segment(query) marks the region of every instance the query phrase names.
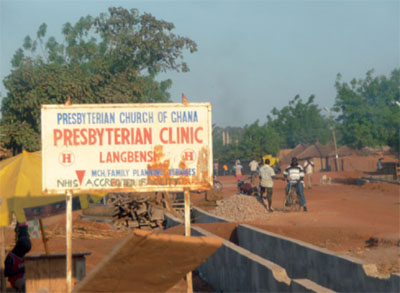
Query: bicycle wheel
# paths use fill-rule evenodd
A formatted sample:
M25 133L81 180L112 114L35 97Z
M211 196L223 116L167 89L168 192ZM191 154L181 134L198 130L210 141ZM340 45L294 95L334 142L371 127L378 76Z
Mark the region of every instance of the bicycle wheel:
M296 211L300 211L301 206L300 205L300 199L298 195L296 194L295 204L294 202L295 209Z
M285 194L285 199L283 203L283 208L282 209L283 211L287 211L288 209L288 207L286 195Z
M290 203L290 210L292 211L296 210L296 200L297 196L295 188L291 188L289 195Z
M216 181L215 179L214 184L214 190L218 191L222 191L223 187L222 183L220 181Z
M291 194L289 191L289 195L285 196L285 199L283 203L283 211L285 211L286 212L291 210Z

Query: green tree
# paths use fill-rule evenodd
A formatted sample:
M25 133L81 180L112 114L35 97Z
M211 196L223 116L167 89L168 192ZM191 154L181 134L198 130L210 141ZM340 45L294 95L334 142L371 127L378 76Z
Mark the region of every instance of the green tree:
M94 18L90 16L82 17L74 26L67 22L62 29L64 40L61 44L53 37L46 38L47 25L42 23L34 39L28 36L24 40L23 47L17 50L11 62L14 70L3 81L8 92L2 101L2 118L0 122L3 142L5 146L19 152L23 149L31 151L40 149L40 104L64 104L69 96L72 103L116 103L167 102L170 98L168 91L172 83L171 79L159 82L155 79L158 73L170 71L186 72L190 69L183 60L183 52L188 49L191 54L197 50L196 43L185 37L178 36L173 33L174 24L158 19L147 13L140 15L137 9L128 9L120 8L108 8L108 13L103 13Z
M243 137L240 144L242 152L242 158L246 161L250 161L254 159L260 160L264 155L269 154L275 155L279 153L280 147L281 139L277 132L270 126L266 124L260 126L258 120L253 123L253 124L245 126L244 131Z
M260 126L258 120L251 125L247 125L243 128L235 128L229 127L225 128L217 127L213 127L213 143L214 159L223 162L232 164L237 159L243 160L245 162L250 161L255 158L260 159L267 153L275 155L279 152L281 138L275 130L266 124ZM231 140L229 144L227 143L223 144L222 133L230 133Z
M400 108L394 102L400 100L400 69L394 69L388 79L386 76L373 77L373 70L367 71L365 79L353 79L349 84L341 81L341 75L337 74L337 79L335 84L337 92L334 109L339 115L336 121L340 122L339 127L341 142L359 149L365 146L373 147L387 145L399 150Z
M234 161L242 156L240 146L240 142L243 135L243 128L239 127L229 127L221 128L223 127L213 126L213 154L214 160L225 163L233 163ZM225 135L229 135L229 141L225 140L225 145L223 142L223 132Z
M299 95L296 95L294 99L290 101L288 105L279 110L275 108L271 111L272 116L270 115L266 116L268 120L267 125L273 129L281 137L280 144L280 148L292 148L301 143L312 144L319 140L323 145L331 139L328 121L321 113L321 109L314 102L315 96L311 94L306 103L303 103Z

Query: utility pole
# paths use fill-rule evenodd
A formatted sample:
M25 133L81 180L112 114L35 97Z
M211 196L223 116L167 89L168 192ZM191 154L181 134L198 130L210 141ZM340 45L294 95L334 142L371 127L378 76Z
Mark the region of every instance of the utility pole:
M398 161L396 167L396 180L400 181L400 135L399 133L399 138L398 155L399 153L398 157ZM400 99L399 101L395 101L396 105L400 107ZM399 122L399 130L400 128L400 120ZM400 90L400 87L399 88Z
M335 130L333 124L333 119L331 110L327 107L324 107L325 110L329 113L329 117L332 125L331 126L332 133L333 139L335 150L335 168L337 172L338 170L338 153L336 139Z

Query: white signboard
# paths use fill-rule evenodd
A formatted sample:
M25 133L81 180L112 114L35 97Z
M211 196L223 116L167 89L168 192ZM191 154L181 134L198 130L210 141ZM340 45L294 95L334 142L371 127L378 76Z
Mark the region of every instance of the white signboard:
M43 105L41 110L42 132L42 184L44 193L65 193L68 189L75 193L94 191L137 191L141 192L152 191L182 191L186 188L193 190L209 190L212 185L212 138L211 103L191 103L187 104L173 103L157 104L90 104L68 105Z

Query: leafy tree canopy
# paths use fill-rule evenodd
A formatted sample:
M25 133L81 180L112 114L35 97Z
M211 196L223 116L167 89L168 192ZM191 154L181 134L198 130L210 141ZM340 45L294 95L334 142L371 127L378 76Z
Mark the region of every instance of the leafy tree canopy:
M215 127L213 131L214 149L214 158L222 162L233 162L237 159L248 161L255 159L259 160L266 154L278 155L281 148L293 148L299 143L303 143L312 144L318 141L324 144L332 139L330 128L330 122L321 113L321 109L314 102L315 96L310 96L306 103L302 102L301 98L297 95L293 100L289 101L288 105L279 110L275 108L271 111L272 116L268 114L266 123L260 126L258 120L251 125L247 125L243 128L234 129L228 128L223 129ZM224 145L221 136L224 131L229 134L233 139Z
M243 128L214 128L213 133L214 155L215 159L221 162L228 162L232 164L237 158L244 161L250 161L254 159L260 160L264 155L269 154L275 155L279 153L281 139L277 132L267 124L260 125L258 120L251 125L247 125ZM232 139L229 141L225 140L225 144L223 144L222 136L222 132L228 133Z
M165 102L170 100L168 90L172 84L171 79L159 82L154 79L158 73L172 70L185 72L190 69L183 60L183 52L188 49L190 53L197 51L196 43L185 37L178 36L173 33L174 24L158 19L147 13L140 15L137 9L127 9L114 7L94 18L91 16L81 17L76 24L65 23L62 30L64 39L61 44L53 37L46 38L46 23L40 26L34 39L28 36L24 39L23 47L17 50L11 62L14 70L3 81L8 93L2 100L2 110L1 129L5 146L19 152L23 149L31 151L40 149L40 105L65 103L68 95L73 103L116 103Z
M339 123L338 125L341 135L341 143L357 148L361 148L365 146L373 147L387 145L399 150L400 128L400 108L394 102L400 100L400 69L395 69L389 78L383 76L373 77L373 70L367 72L365 79L353 79L350 83L342 82L339 73L335 84L337 90L337 94L334 109L339 115L337 119Z
M318 140L323 144L327 143L331 138L331 132L329 131L327 119L321 114L321 109L314 102L315 96L312 94L304 104L299 95L296 95L293 100L289 101L288 105L279 110L275 108L271 111L272 116L270 115L267 116L268 124L282 138L280 147L292 148L300 143L313 144Z

